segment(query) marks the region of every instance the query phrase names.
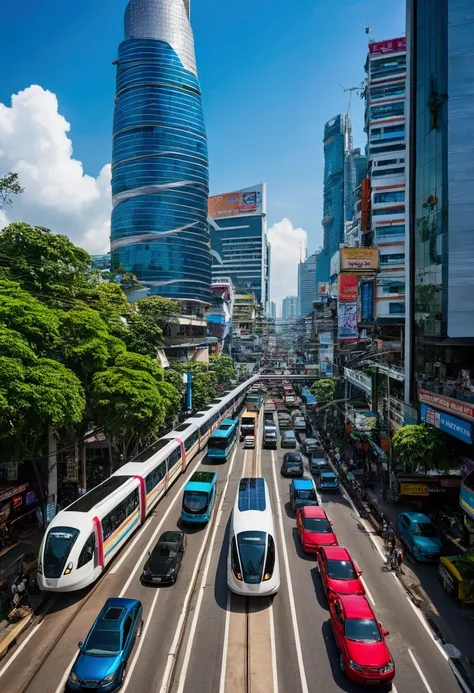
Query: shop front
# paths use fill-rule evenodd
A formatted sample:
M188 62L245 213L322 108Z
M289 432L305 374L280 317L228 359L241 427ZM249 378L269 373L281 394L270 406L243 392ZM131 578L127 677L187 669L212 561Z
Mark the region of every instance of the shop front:
M19 534L36 526L37 522L35 511L38 505L37 497L35 492L31 487L30 483L26 483L17 486L0 488L0 532L3 536L11 534Z
M401 503L407 506L411 506L425 513L433 513L438 515L444 512L448 514L456 510L459 503L459 496L461 484L461 477L450 475L415 475L399 474L397 478L399 486L399 493Z

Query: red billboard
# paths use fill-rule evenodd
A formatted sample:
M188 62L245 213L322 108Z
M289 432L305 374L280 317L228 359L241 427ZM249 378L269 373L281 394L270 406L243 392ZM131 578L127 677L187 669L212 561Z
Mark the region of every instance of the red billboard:
M474 420L474 405L442 395L440 395L421 389L418 392L418 398L420 402L442 410L449 413L457 414L466 419L470 420Z
M339 301L352 302L357 301L357 276L349 274L339 274Z
M393 52L397 52L406 50L406 37L400 37L394 39L377 42L369 43L369 52L371 55L378 54L385 54Z

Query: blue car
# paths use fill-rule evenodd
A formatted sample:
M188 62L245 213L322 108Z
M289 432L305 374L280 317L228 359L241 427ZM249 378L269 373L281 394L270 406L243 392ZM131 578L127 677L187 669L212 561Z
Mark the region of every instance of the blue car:
M319 486L320 490L328 492L331 491L339 491L339 481L338 477L334 472L330 471L321 471L319 479Z
M114 691L120 687L124 680L127 663L133 648L136 637L140 636L143 628L142 613L143 609L141 602L135 599L115 598L109 598L97 617L84 642L80 642L78 646L80 651L71 670L68 680L68 691L86 691L92 689L106 692Z
M309 506L318 505L318 500L315 487L312 479L303 478L301 479L295 479L291 481L289 489L290 501L291 506L294 511L304 506Z
M416 560L424 562L435 561L440 557L442 542L429 518L424 514L413 512L403 512L398 516L397 523L397 529L403 541Z

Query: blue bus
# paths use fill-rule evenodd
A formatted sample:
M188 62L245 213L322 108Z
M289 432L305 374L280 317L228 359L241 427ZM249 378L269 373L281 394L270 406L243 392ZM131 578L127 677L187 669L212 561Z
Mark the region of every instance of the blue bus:
M238 433L238 419L224 419L220 425L211 435L208 442L208 457L214 459L225 461L229 455L236 441Z
M184 489L181 514L181 518L183 522L192 523L205 523L209 522L216 499L216 490L217 472L199 471L194 473L186 484Z

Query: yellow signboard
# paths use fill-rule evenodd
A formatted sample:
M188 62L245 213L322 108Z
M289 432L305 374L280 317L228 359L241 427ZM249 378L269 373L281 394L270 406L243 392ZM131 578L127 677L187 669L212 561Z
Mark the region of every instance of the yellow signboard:
M425 484L421 484L401 483L400 486L400 495L423 496L428 496L429 494L428 486Z
M371 272L377 270L379 265L379 259L378 248L359 247L355 248L349 247L351 248L340 248L340 255L341 271L349 271L353 274L357 274L359 272Z

